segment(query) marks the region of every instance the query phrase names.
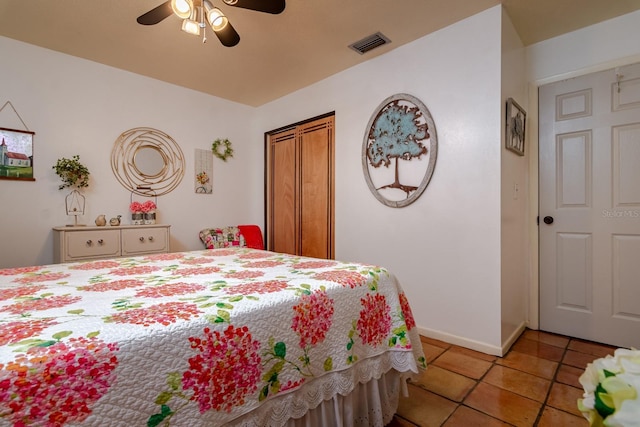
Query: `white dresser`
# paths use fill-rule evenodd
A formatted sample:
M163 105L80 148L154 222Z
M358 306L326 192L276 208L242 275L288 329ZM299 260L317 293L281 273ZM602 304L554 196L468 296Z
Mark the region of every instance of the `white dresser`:
M54 262L58 263L106 258L143 255L148 254L169 252L170 246L170 225L156 224L154 225L139 225L105 226L100 227L94 226L71 227L67 226L53 228L54 234Z

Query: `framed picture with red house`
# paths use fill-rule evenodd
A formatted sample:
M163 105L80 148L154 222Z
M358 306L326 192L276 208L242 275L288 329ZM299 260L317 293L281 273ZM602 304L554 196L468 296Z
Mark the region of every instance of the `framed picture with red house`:
M21 180L29 180L34 181L33 170L33 140L34 132L28 131L5 128L0 128L0 179Z

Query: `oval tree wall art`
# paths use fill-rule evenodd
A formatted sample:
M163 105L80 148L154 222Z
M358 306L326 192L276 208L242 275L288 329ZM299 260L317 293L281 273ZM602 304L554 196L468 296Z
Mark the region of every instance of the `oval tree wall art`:
M406 206L414 202L425 190L433 173L437 156L437 135L432 116L426 106L416 97L406 94L396 94L385 99L375 111L367 126L362 149L362 165L367 185L376 198L385 205L398 208Z

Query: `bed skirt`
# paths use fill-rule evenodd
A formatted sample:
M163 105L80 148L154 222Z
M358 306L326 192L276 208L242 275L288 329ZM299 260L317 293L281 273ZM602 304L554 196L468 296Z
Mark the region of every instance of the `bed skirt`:
M323 378L312 386L272 400L267 404L233 421L228 425L247 427L265 426L274 427L313 427L324 426L347 427L360 427L371 426L382 427L390 423L397 409L400 395L408 395L407 381L415 374L410 371L401 372L392 368L378 370L380 361L385 366L390 360L385 356L362 362L360 367L341 372L335 372ZM355 374L368 372L367 378Z
M398 407L400 393L407 394L406 379L398 372L393 370L385 374L379 379L375 379L363 384L358 384L352 392L346 396L338 395L329 401L324 401L317 407L308 411L302 418L291 419L287 422L286 427L312 427L325 426L348 427L360 427L371 426L382 427L390 423Z

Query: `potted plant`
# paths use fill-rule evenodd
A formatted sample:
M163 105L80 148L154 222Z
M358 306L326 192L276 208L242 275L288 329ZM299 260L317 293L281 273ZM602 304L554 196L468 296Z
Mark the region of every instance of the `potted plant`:
M69 187L85 188L88 187L90 173L87 167L80 163L79 159L79 155L74 155L71 159L63 158L58 159L56 164L53 167L57 175L62 179L63 183L59 187L60 190Z
M83 225L78 223L78 215L84 215L85 209L85 197L77 189L88 187L90 173L87 167L80 163L79 155L74 155L71 159L63 158L58 159L56 163L53 167L57 175L61 178L62 182L59 186L60 190L70 187L75 187L65 199L66 211L67 215L74 216L74 222L73 226Z

